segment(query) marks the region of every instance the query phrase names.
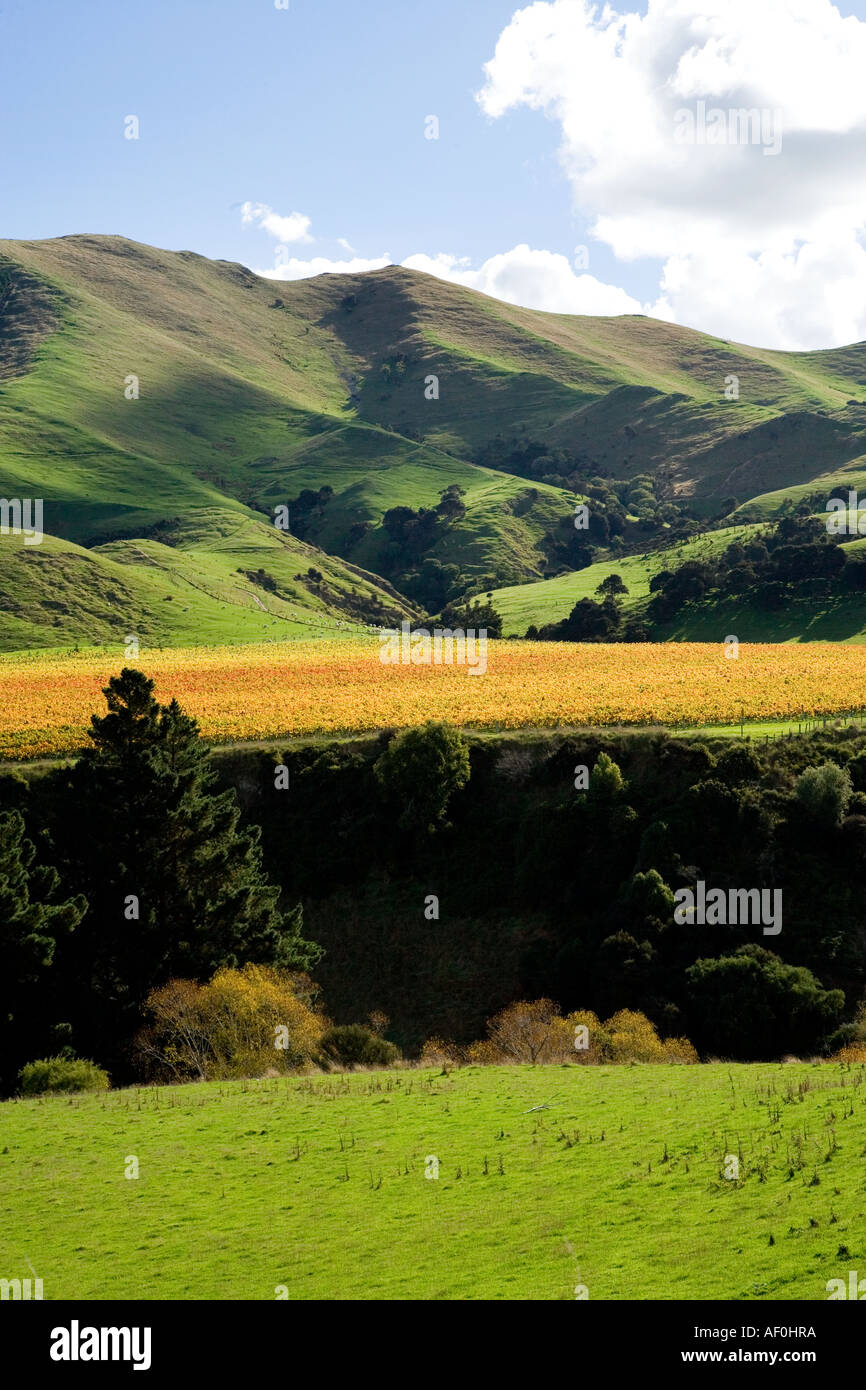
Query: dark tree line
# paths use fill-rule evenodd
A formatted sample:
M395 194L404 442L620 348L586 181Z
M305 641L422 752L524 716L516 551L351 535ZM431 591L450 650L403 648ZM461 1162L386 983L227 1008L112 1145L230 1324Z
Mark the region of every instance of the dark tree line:
M163 708L153 696L153 681L127 668L106 687L108 714L91 718L91 746L73 767L36 780L25 797L22 785L7 777L1 781L3 801L20 804L0 819L0 928L6 936L4 958L14 964L8 987L26 1003L27 1026L18 1028L13 1016L11 1045L2 1052L2 1080L7 1089L21 1063L59 1040L106 1066L117 1080L129 1075L128 1045L141 1021L141 1007L150 990L174 976L206 979L220 966L254 961L308 969L319 957L317 949L303 939L300 908L282 909L281 891L263 872L259 830L243 823L235 791L219 789L196 723L173 701ZM21 809L35 842L25 839ZM55 904L60 880L66 900Z
M131 1079L129 1048L147 993L174 975L206 980L218 966L254 961L312 970L338 1026L379 1011L390 1015L392 1038L410 1053L433 1033L471 1042L494 1012L517 999L546 997L608 1017L620 1008L640 1009L667 1035L688 1035L704 1055L763 1058L823 1052L844 1042L866 986L866 738L855 730L815 735L760 750L722 740L690 742L659 735L471 739L437 724L397 736L388 731L363 742L297 747L283 753L228 751L210 756L178 704L160 706L145 676L126 670L107 687L108 713L93 720L92 747L77 765L23 779L0 777L0 927L6 972L0 992L3 1084L8 1091L21 1064L67 1045L109 1069L115 1082ZM715 888L780 891L784 907L782 932L766 936L758 924L677 923L673 895L702 881Z
M711 744L636 733L620 738L479 739L471 744L471 776L455 788L443 815L448 825L433 834L410 822L410 801L389 799L375 770L392 738L386 733L363 747L336 744L285 755L292 768L292 796L270 794L266 755L227 756L221 764L227 784L244 784L247 813L262 824L265 860L291 900L302 899L308 931L327 951L315 975L336 1018L348 1021L378 1007L391 1016L393 1037L409 1052L432 1033L472 1041L492 1013L518 998L552 997L566 1009L589 1008L606 1017L620 1008L642 1009L665 1034L687 1034L707 1054L757 1057L819 1051L861 1002L866 973L866 735L826 734L761 750L722 741ZM717 888L782 890L785 918L780 935L765 936L760 926L679 925L673 920L674 893L700 879ZM431 893L439 900L439 919L426 921L423 906ZM575 768L587 768L588 786L577 788ZM419 785L411 804L426 804Z

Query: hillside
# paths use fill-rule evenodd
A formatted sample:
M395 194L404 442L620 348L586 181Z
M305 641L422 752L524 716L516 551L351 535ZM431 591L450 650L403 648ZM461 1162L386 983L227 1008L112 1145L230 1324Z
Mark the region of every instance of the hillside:
M580 491L508 473L508 441L522 439L569 452L586 474L625 479L650 472L662 494L710 514L732 496L743 520L769 515L792 497L866 476L866 344L815 354L777 353L736 345L641 316L592 318L527 311L403 268L285 283L263 280L240 265L146 247L118 237L80 235L39 242L0 241L0 496L44 498L46 542L37 548L0 536L0 648L110 641L133 629L158 642L240 641L310 632L310 624L373 621L436 607L451 583L480 590L540 581L555 566L554 538L566 535ZM409 541L381 522L396 507L428 521L448 488L461 502ZM271 522L279 506L289 506L292 535L276 530ZM739 377L739 401L724 398L725 377ZM426 590L411 579L429 561ZM427 399L430 376L438 379L438 399Z

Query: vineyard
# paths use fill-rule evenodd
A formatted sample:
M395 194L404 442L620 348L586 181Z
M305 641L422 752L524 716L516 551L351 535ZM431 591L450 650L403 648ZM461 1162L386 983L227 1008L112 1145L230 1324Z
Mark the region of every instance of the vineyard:
M86 744L90 714L105 710L101 689L125 665L137 666L155 680L157 697L165 704L174 696L200 723L203 735L215 743L319 733L348 733L414 725L432 718L479 729L492 728L739 724L742 720L813 719L853 710L866 704L866 647L830 644L788 645L740 645L737 658L726 657L723 644L616 645L489 642L484 675L464 665L382 664L377 639L348 642L265 643L228 648L191 648L144 652L128 660L116 649L57 655L38 653L0 657L0 758L27 759L74 752Z

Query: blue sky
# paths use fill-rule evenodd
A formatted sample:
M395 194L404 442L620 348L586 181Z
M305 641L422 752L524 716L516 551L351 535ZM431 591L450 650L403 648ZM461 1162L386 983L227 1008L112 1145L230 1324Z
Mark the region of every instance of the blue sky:
M567 312L647 312L767 346L807 347L866 338L866 0L835 9L828 0L655 0L606 15L583 0L552 0L523 11L511 0L291 0L287 11L270 0L39 0L0 0L0 177L3 237L31 239L81 232L117 233L166 248L194 250L290 278L321 266L406 261L516 302ZM674 112L698 98L785 114L785 145L778 160L760 148L676 149L670 137ZM309 219L309 236L282 243L263 226L267 211ZM139 139L124 139L124 118L139 117ZM424 139L425 118L438 116L439 139ZM579 245L588 247L588 264L574 262Z
M288 13L263 0L153 0L131 5L105 0L66 3L5 2L0 16L3 77L0 94L3 129L17 134L0 145L5 237L38 238L83 231L120 233L153 244L239 260L268 256L266 235L242 226L237 205L251 199L284 212L299 208L312 218L317 253L343 255L336 239L345 238L365 256L446 250L478 260L522 240L571 254L584 220L573 215L571 191L556 158L558 131L541 116L522 110L492 122L480 112L474 98L497 38L517 7L508 0L438 0L435 5L393 0L292 0ZM123 116L140 116L140 140L123 139ZM424 120L431 113L440 119L439 141L424 139Z

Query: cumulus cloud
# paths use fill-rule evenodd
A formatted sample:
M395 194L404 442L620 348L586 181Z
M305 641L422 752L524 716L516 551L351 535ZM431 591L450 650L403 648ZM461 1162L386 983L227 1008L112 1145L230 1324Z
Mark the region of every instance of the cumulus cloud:
M421 252L403 260L402 265L476 290L509 303L558 313L612 315L643 312L641 304L621 289L604 283L586 273L576 274L566 257L544 250L535 250L524 244L490 258L477 269L471 269L469 259L442 253L432 256ZM280 246L274 267L255 270L262 277L279 280L296 280L326 273L348 274L383 268L394 263L387 254L372 259L357 257L350 260L334 260L319 256L306 260L287 256Z
M642 311L639 303L621 289L602 283L589 274L576 274L565 256L523 244L486 260L479 269L471 269L469 259L443 253L433 256L421 252L404 259L402 265L472 288L510 303L562 313L615 315ZM276 214L266 204L245 202L241 210L243 224L257 224L278 241L274 266L255 270L263 278L290 281L327 273L348 274L383 268L393 263L387 252L376 258L362 258L344 237L336 241L352 258L337 260L322 256L305 259L288 255L287 242L313 240L308 231L312 220L296 212L287 217Z
M283 244L295 242L311 242L313 239L309 232L312 219L300 213L293 212L287 216L280 216L265 204L246 201L241 208L242 222L246 225L257 225Z
M495 255L487 260L476 270L470 269L466 260L442 254L432 257L422 254L413 255L402 262L405 267L422 271L469 287L509 303L552 312L575 314L617 315L642 312L642 305L620 288L603 283L587 273L576 274L566 256L545 250L536 250L523 243L505 253Z
M380 257L371 259L359 257L344 261L332 260L325 257L317 257L307 260L277 256L275 265L270 268L255 269L255 273L265 278L288 281L306 278L326 273L351 274L382 268L393 263L387 254Z
M862 246L866 217L866 25L824 0L651 0L645 15L622 13L581 0L542 0L516 12L497 42L477 101L493 120L519 105L538 110L560 125L562 164L572 184L576 206L591 218L592 234L623 260L651 257L665 261L658 300L651 312L732 337L786 348L823 346L866 337L866 263Z

